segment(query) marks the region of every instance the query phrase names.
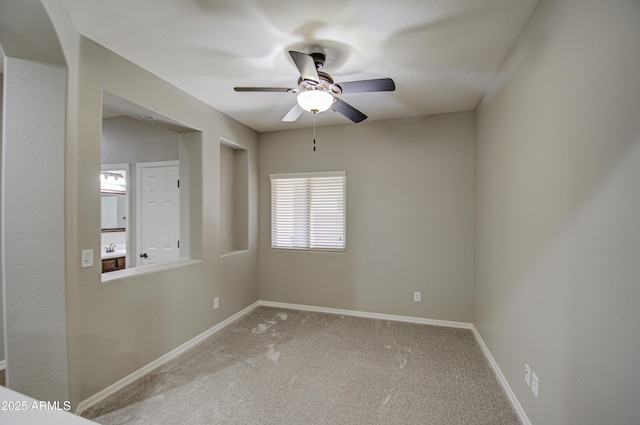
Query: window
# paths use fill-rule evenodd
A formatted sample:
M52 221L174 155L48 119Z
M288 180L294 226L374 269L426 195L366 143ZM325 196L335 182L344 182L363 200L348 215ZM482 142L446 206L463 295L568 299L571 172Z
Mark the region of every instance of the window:
M310 250L345 251L346 244L346 172L341 171L321 172L270 175L272 200L272 248Z

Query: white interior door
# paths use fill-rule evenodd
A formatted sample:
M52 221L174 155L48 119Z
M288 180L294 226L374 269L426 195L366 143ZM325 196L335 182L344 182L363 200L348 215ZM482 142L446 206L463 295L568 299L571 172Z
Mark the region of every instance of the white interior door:
M179 166L171 162L166 165L150 164L139 164L138 182L139 206L137 217L139 233L138 248L138 265L156 264L178 260L180 256L179 251L180 206L179 197Z

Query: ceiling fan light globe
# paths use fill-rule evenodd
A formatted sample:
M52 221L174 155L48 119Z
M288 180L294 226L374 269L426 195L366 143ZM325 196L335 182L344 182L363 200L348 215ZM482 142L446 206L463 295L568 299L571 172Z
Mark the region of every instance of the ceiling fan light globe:
M300 92L297 96L297 102L301 108L309 112L317 113L325 111L331 107L335 100L331 94L325 91L317 90L308 90Z

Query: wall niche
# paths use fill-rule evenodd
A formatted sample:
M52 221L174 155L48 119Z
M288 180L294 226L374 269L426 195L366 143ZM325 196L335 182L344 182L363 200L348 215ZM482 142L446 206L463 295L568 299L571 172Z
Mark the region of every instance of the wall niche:
M222 255L244 251L248 250L248 221L249 199L248 183L249 179L248 172L248 150L226 139L220 139L220 146L220 251Z

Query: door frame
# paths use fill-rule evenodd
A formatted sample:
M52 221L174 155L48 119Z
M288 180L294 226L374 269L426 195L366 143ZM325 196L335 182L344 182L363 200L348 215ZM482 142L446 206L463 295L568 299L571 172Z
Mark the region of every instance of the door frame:
M136 180L135 184L136 188L136 212L135 216L136 226L136 248L131 261L135 260L135 267L139 267L141 265L139 255L141 251L142 231L141 215L142 203L141 176L143 168L150 168L174 166L180 167L180 160L170 160L168 161L144 162L140 163L136 163ZM179 201L179 207L180 207L182 201Z

